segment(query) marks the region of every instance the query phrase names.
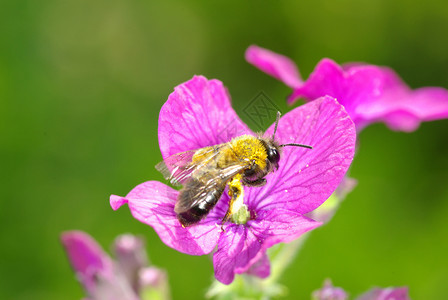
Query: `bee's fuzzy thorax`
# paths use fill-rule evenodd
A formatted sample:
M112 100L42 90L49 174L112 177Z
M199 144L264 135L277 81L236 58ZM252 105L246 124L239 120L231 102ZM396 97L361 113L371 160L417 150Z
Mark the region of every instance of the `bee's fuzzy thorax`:
M261 168L265 168L266 164L267 153L265 148L261 140L255 136L247 135L243 135L233 139L230 143L232 151L233 151L235 156L241 159L254 160L256 165L257 165Z

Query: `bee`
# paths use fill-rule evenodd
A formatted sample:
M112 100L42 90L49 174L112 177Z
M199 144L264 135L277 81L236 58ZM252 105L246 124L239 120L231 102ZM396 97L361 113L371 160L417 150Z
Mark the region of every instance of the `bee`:
M178 219L183 227L191 226L206 217L219 200L227 185L230 198L229 208L223 219L222 225L228 220L242 204L243 192L243 186L253 187L266 185L266 176L272 172L278 169L281 155L281 148L287 146L297 146L312 149L312 146L293 143L280 145L275 139L280 113L278 111L273 136L269 138L258 136L244 135L233 138L230 142L175 154L156 165L156 169L162 173L164 177L174 185L182 185L174 210Z

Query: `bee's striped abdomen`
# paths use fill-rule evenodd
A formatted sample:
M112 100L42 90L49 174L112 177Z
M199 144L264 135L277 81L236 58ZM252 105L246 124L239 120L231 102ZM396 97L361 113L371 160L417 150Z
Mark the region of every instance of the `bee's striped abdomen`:
M206 216L219 200L225 188L225 184L221 186L216 186L215 188L211 189L204 188L204 183L196 179L192 178L184 187L180 192L175 209L179 222L185 227L196 223ZM194 204L185 210L179 207L183 204L188 203L192 203L192 199L194 199Z

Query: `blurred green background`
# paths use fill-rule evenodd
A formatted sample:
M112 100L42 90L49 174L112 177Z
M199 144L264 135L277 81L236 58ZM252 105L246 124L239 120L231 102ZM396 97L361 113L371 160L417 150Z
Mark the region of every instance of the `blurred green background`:
M360 61L393 67L413 88L430 85L448 87L448 2L441 0L362 1L358 0L272 1L219 1L77 0L2 0L0 4L0 131L1 184L0 219L1 236L0 259L0 299L79 299L84 295L72 272L58 239L62 231L74 229L86 230L107 249L116 235L127 232L145 235L150 258L154 264L168 270L174 299L201 299L212 278L212 264L207 256L195 257L181 254L165 246L151 228L133 219L126 207L114 213L108 204L109 194L124 195L137 184L150 179L163 180L153 167L161 158L157 144L157 121L159 109L175 86L197 74L222 80L229 89L237 112L248 122L241 111L261 89L284 111L288 109L283 101L290 89L244 62L244 51L251 44L257 44L289 56L297 62L305 79L322 57L329 57L339 62ZM412 134L390 132L382 123L372 126L361 132L359 152L352 166L351 176L359 180L359 185L348 197L332 221L312 234L299 256L286 273L282 282L289 288L289 299L306 299L328 277L355 296L373 286L409 285L412 299L445 299L448 292L448 187L448 119L424 124Z

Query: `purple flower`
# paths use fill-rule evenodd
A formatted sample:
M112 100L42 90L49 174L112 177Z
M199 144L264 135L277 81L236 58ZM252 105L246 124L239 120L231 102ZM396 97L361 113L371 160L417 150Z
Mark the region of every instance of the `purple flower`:
M154 267L147 267L148 263L142 240L132 235L125 235L119 236L115 242L114 247L118 261L113 261L90 235L81 231L70 231L62 234L61 239L69 260L76 274L77 278L83 286L86 291L89 300L98 300L102 299L117 300L140 300L139 296L143 291L151 289L166 289L166 277L165 272ZM160 292L162 299L168 299L167 289ZM149 271L152 277L152 281L147 281Z
M352 63L340 66L330 59L322 59L307 80L303 81L294 63L286 57L256 46L250 46L246 52L246 60L263 71L280 80L293 89L293 93L288 97L288 103L292 104L299 98L304 98L309 101L328 95L337 99L345 108L356 125L358 131L370 124L376 122L385 122L392 130L412 131L418 128L420 122L448 118L448 91L442 88L434 87L427 87L414 90L410 89L392 69L373 65Z
M362 295L357 298L357 300L409 300L408 289L407 287L399 287L397 288L391 287L387 288L374 288Z
M356 300L409 300L408 291L407 287L403 287L395 288L391 287L389 288L374 288L356 298ZM345 291L341 288L333 286L331 280L327 279L324 283L322 288L313 292L312 297L313 300L347 300L348 296Z
M313 150L296 147L284 147L281 156L278 170L266 177L268 183L262 187L245 187L244 203L247 207L251 216L245 224L225 223L221 230L221 224L228 207L229 197L226 192L207 217L195 225L183 228L179 222L174 211L178 191L162 183L155 181L148 181L137 186L125 197L112 195L110 199L111 207L116 210L126 202L132 214L136 219L153 227L165 244L181 252L193 255L203 255L217 249L213 256L215 276L220 282L227 284L232 282L235 275L248 271L264 278L269 275L269 263L265 253L266 249L279 242L290 242L306 232L319 226L321 224L303 216L325 202L341 181L353 158L355 143L355 127L343 107L330 97L324 97L286 113L279 121L276 139L281 143L301 143L314 146ZM241 121L232 108L228 94L222 83L217 80L208 80L201 76L196 76L192 79L176 87L162 108L159 117L159 143L163 158L185 151L228 142L233 138L245 134L254 135L246 125ZM265 132L267 136L272 136L274 125Z
M346 300L348 299L348 295L346 293L343 289L338 287L334 287L330 279L326 279L323 286L321 289L317 290L312 293L312 299L315 300Z

